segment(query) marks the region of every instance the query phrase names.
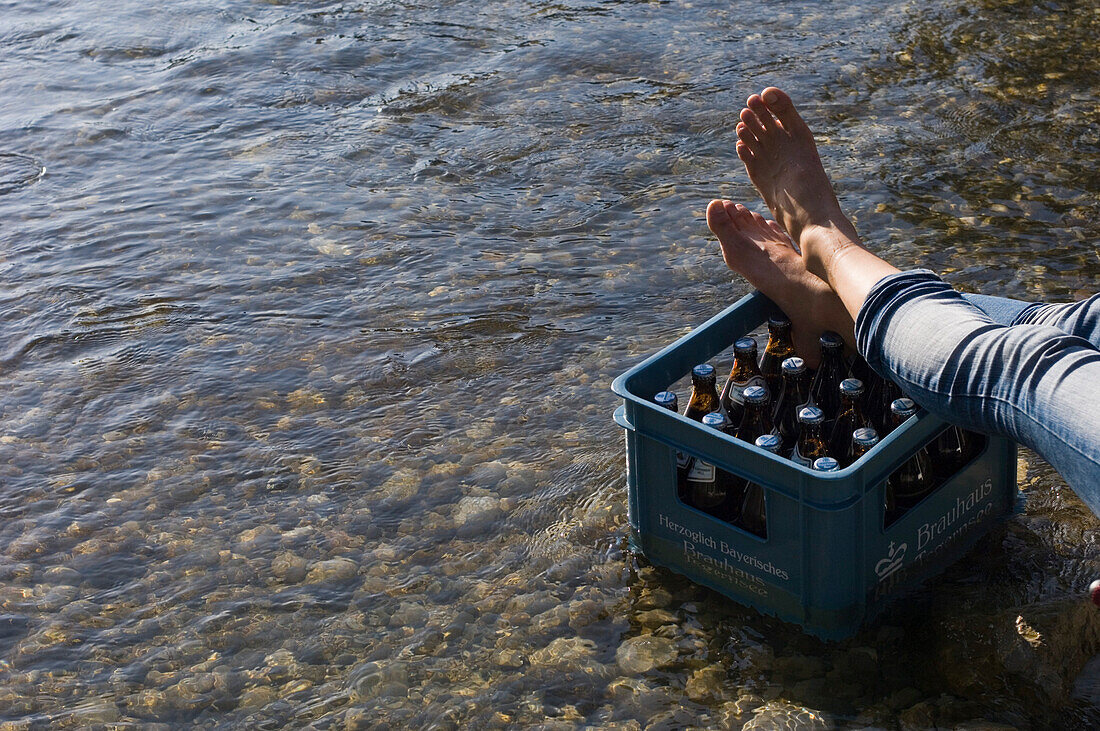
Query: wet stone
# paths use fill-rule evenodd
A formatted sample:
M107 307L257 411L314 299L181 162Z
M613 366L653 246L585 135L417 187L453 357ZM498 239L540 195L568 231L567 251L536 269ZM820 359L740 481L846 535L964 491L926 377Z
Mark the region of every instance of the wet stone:
M414 602L402 602L389 618L388 623L390 627L407 627L418 628L424 625L428 617L428 611L421 605Z
M269 686L256 686L258 687L247 688L241 693L239 703L240 707L247 709L252 708L261 708L273 702L279 698L280 694L273 688Z
M921 699L923 694L917 689L912 687L908 687L899 690L892 694L886 702L891 709L898 711L911 706Z
M403 469L396 472L379 487L380 494L384 499L401 501L409 499L416 495L420 488L421 481L417 472L410 469Z
M663 609L654 609L638 613L635 618L641 626L653 629L663 626L663 625L676 623L678 620L677 616L671 612Z
M532 653L529 658L532 665L566 665L578 667L584 667L593 663L597 647L593 641L575 637L570 638L558 638L545 647Z
M95 703L91 704L78 706L71 711L66 720L81 727L85 727L96 724L104 724L113 723L119 720L120 714L118 707L113 703Z
M644 611L645 610L655 609L668 607L672 602L672 596L670 592L662 588L646 588L642 593L635 605L635 609Z
M816 712L806 708L789 704L783 701L776 700L767 703L755 710L753 718L743 726L743 731L773 731L777 730L792 731L825 731L834 727L832 723Z
M774 662L774 669L790 680L805 680L824 675L824 661L818 657L797 655L776 658Z
M934 704L924 701L914 705L900 713L898 720L899 726L902 731L918 731L936 727L936 709Z
M500 502L498 498L486 496L468 496L461 499L458 503L454 513L453 519L456 526L468 528L482 527L501 515Z
M302 582L307 574L307 560L290 552L283 552L276 556L271 565L272 573L281 581L294 584Z
M501 649L494 653L493 658L493 662L497 665L504 668L519 668L526 664L527 660L526 654L518 648L510 648L506 647Z
M28 582L33 578L36 570L34 565L29 563L21 563L17 562L0 565L0 581L11 582Z
M357 575L359 567L356 562L346 558L336 558L312 563L305 578L306 583L318 583L349 580Z
M685 689L688 697L697 702L716 700L721 697L727 678L727 672L721 666L710 666L694 671L687 682Z
M616 660L621 670L628 674L641 674L656 668L666 667L674 663L679 655L674 642L671 639L647 635L630 638L620 645L616 653Z
M532 618L530 623L534 631L541 633L550 632L569 623L569 608L563 605L558 605Z
M603 604L591 599L583 599L570 602L567 607L569 627L576 631L599 620L606 614L607 610Z
M404 663L380 661L366 663L352 672L352 698L357 702L371 699L397 696L402 698L407 694L409 685L408 670Z
M43 575L44 581L57 585L69 585L76 586L80 584L83 579L82 574L68 567L58 566L46 570Z

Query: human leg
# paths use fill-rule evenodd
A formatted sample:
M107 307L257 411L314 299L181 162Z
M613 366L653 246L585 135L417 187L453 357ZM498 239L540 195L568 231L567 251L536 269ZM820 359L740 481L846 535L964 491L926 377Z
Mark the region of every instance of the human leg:
M1089 341L1095 347L1100 348L1100 293L1080 302L1054 304L1035 302L1027 302L994 296L962 293L963 298L987 314L995 322L1005 325L1031 324L1048 325Z
M1037 303L1026 302L1012 299L988 295L961 293L963 298L968 302L983 311L992 321L1002 325L1012 325L1023 312L1037 305Z
M1013 324L1032 324L1052 326L1088 341L1095 347L1100 349L1100 293L1080 302L1053 304L1043 303L1035 305L1021 312Z
M850 221L844 217L822 166L811 134L786 95L774 88L749 98L738 128L738 153L773 214L798 243L807 269L830 285L856 323L856 342L872 367L893 377L919 404L947 420L978 430L1007 435L1035 449L1055 466L1095 513L1100 514L1100 398L1093 385L1100 382L1100 353L1087 341L1046 324L1000 325L929 272L901 272L862 247ZM1015 313L1014 318L1030 316L1035 307Z
M919 270L888 276L873 287L856 321L857 346L873 369L889 374L911 397L934 414L964 427L1007 436L1033 449L1053 465L1095 514L1100 515L1100 394L1095 389L1100 380L1100 353L1091 343L1051 325L1027 323L1007 326L998 324L929 271Z

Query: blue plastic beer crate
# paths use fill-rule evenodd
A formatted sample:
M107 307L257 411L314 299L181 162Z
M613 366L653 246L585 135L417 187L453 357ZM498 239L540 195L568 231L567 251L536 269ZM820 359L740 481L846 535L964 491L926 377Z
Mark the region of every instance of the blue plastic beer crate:
M825 639L847 638L898 594L937 573L962 556L990 527L1019 510L1016 483L1016 445L1009 440L989 436L981 453L937 489L890 525L884 527L885 481L890 474L949 425L924 411L889 434L877 447L854 464L838 472L818 473L657 406L651 398L690 372L694 364L705 363L780 310L759 292L746 296L692 332L615 379L612 388L623 400L614 420L625 429L629 517L636 546L652 562L674 570L741 603L802 626L805 631ZM763 486L766 505L766 539L684 504L678 497L676 452L680 450Z

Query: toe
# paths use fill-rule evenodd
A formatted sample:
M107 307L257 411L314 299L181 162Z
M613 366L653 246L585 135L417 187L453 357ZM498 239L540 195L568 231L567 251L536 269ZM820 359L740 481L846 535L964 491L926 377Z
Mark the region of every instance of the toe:
M706 212L706 220L708 227L720 240L729 234L733 227L733 225L725 204L730 201L716 200L712 200L708 205Z
M791 134L812 136L808 127L796 110L789 96L779 88L769 87L762 92L763 102L770 111L777 118L785 130Z
M752 214L750 210L743 205L738 203L734 203L726 201L726 209L732 221L737 225L742 226L752 220Z
M765 132L773 132L777 129L778 125L775 119L762 98L758 95L754 95L749 98L749 109L753 114Z
M736 153L743 163L751 164L754 160L753 155L747 144L739 140L736 144Z
M760 144L756 136L746 124L742 123L738 125L736 132L739 141L748 147L748 149L754 153L760 149Z
M758 139L767 133L763 124L753 110L746 108L741 111L740 116L741 121Z

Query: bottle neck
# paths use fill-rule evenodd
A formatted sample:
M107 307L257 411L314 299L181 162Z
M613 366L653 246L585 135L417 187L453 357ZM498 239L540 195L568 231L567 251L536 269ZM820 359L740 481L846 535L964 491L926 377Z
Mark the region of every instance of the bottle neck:
M800 422L801 426L800 442L807 442L811 440L820 440L822 437L822 424L818 423L812 423Z

